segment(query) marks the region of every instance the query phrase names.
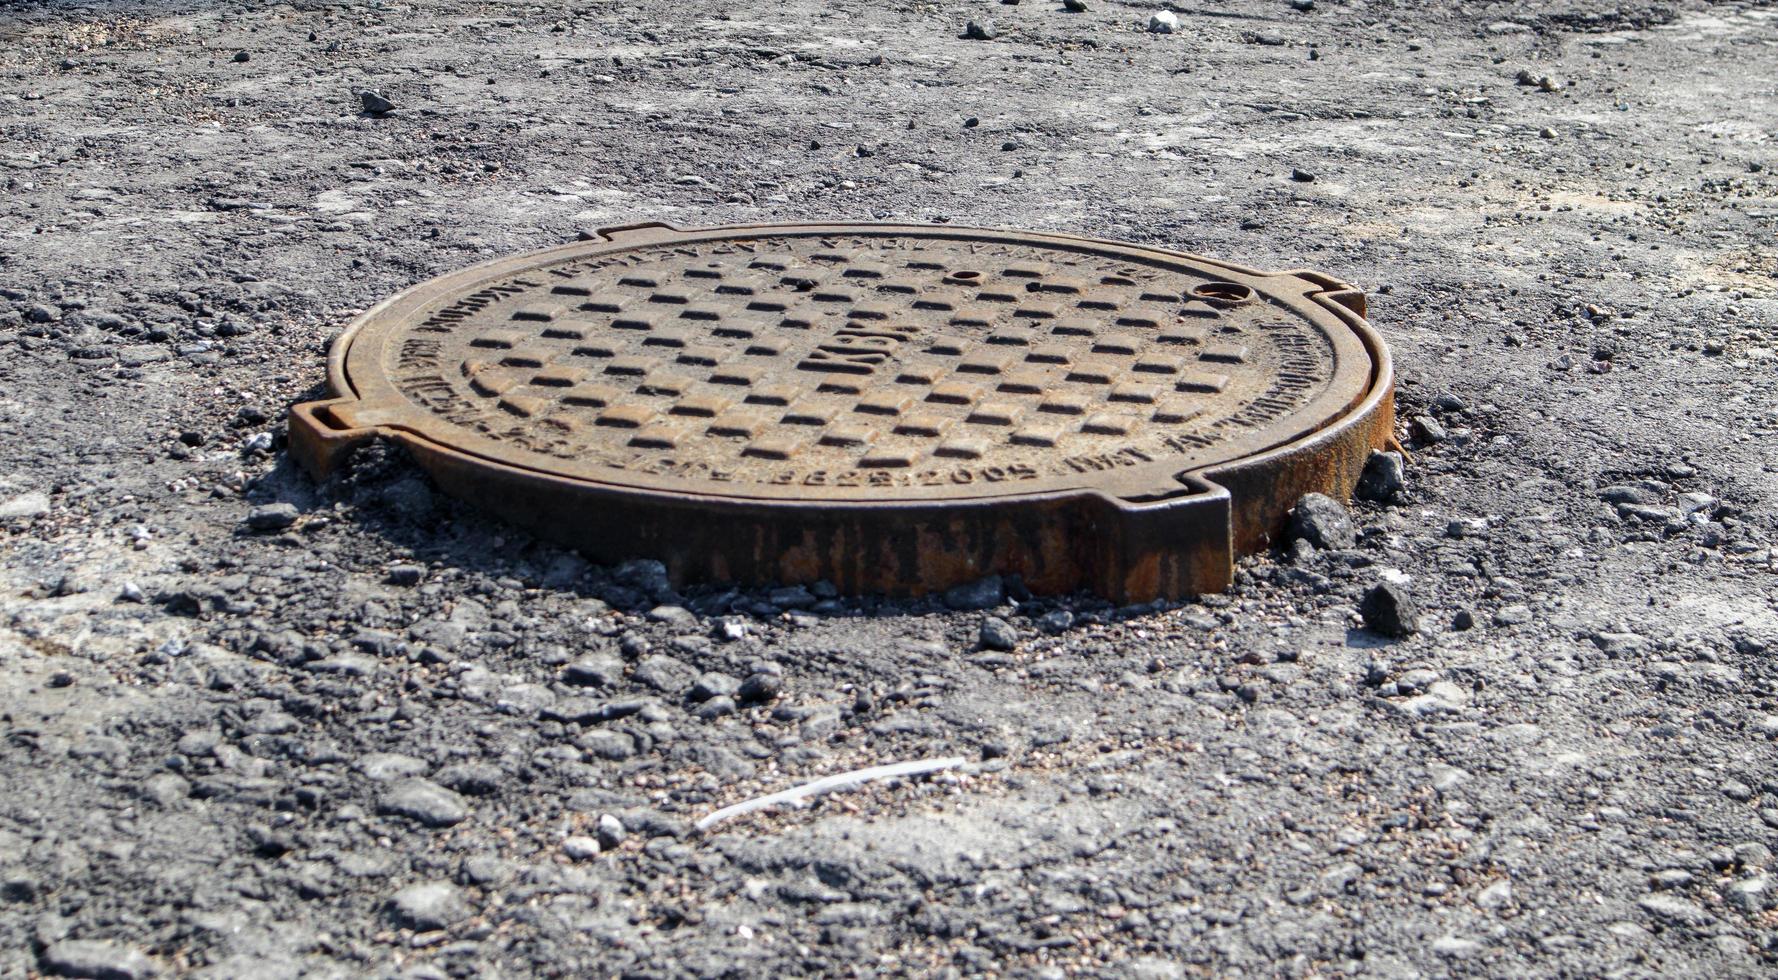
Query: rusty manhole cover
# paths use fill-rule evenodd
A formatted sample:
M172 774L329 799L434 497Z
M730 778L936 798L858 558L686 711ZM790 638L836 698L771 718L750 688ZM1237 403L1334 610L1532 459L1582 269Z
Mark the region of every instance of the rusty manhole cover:
M329 362L334 398L292 410L292 447L310 471L324 475L346 449L380 431L401 440L446 490L597 558L661 557L678 578L794 583L828 579L848 590L914 594L998 572L1019 572L1039 592L1087 588L1121 601L1220 590L1231 580L1233 555L1262 546L1302 492L1348 494L1369 451L1389 439L1393 420L1388 352L1363 319L1363 294L1316 272L1264 273L1165 250L1055 234L894 225L773 225L684 230L653 224L605 230L597 240L484 264L414 287L364 314L335 346Z

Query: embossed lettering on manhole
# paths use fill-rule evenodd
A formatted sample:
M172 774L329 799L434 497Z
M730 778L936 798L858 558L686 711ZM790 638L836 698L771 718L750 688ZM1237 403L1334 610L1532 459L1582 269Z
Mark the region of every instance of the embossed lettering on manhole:
M1036 589L1090 588L1122 598L1180 594L1226 585L1232 553L1260 543L1302 491L1348 491L1366 452L1388 437L1391 417L1388 355L1363 320L1363 295L1319 273L1265 274L1180 253L1069 236L920 226L792 225L684 230L649 224L604 232L599 240L479 266L414 288L363 316L334 349L330 379L337 398L293 411L293 446L314 472L328 471L342 450L381 430L403 441L446 488L598 558L663 557L679 576L765 581L832 580L849 589L917 592L996 572L1018 572Z

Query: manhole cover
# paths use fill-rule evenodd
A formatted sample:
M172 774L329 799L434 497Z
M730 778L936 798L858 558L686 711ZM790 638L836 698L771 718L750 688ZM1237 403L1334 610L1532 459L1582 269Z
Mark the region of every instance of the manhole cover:
M292 410L292 447L310 471L324 475L346 448L380 431L401 440L446 490L597 558L661 557L678 578L795 583L827 579L848 590L911 594L1013 571L1040 592L1087 588L1122 601L1223 589L1237 553L1263 545L1302 492L1348 494L1369 451L1389 439L1393 419L1388 352L1363 320L1363 294L1316 272L1264 273L1165 250L1055 234L894 225L774 225L684 230L653 224L603 230L597 240L484 264L414 287L368 312L336 344L329 362L334 398Z

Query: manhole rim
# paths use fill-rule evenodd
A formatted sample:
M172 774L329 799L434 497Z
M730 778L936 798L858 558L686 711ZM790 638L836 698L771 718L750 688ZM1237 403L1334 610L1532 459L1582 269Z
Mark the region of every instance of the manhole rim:
M1301 268L1271 272L1174 249L1063 232L895 222L811 221L681 227L667 222L648 221L598 229L594 238L487 260L412 284L357 315L328 349L328 399L297 405L291 415L308 429L303 450L311 469L330 470L332 450L380 433L423 449L433 458L520 474L568 489L597 489L649 500L825 512L896 510L1010 505L1097 497L1122 509L1141 509L1160 501L1202 493L1221 471L1255 466L1310 450L1371 417L1392 394L1393 371L1387 344L1363 316L1363 294L1339 280ZM591 478L484 452L431 435L401 421L400 412L354 419L350 426L329 417L331 409L365 404L365 390L352 382L352 356L366 330L410 307L418 309L442 296L462 296L526 270L635 246L624 237L651 234L699 237L687 241L718 240L745 235L911 235L941 239L973 235L1010 243L1052 244L1149 256L1159 262L1194 265L1260 281L1305 280L1311 287L1300 298L1335 318L1348 333L1329 337L1337 346L1347 337L1370 366L1369 376L1346 405L1324 416L1319 423L1287 434L1278 441L1185 468L1169 456L1129 468L1114 479L1052 478L1037 486L995 491L990 483L971 493L961 487L857 489L857 494L815 498L760 491L758 485L738 484L734 493L714 492L709 482L658 480L628 470L611 479ZM1302 408L1288 418L1307 415Z

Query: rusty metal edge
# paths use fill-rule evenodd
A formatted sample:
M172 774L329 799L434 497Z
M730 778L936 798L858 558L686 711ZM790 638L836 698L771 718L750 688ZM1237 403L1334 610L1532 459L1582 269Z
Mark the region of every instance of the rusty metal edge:
M1178 251L1135 245L1129 247L1255 276L1296 275L1323 289L1309 296L1355 333L1372 361L1371 382L1352 408L1314 433L1242 459L1176 475L1182 494L1160 501L1136 503L1095 490L926 501L785 501L615 487L462 454L412 431L379 427L341 429L328 408L356 397L343 365L358 329L425 283L392 296L359 317L329 350L329 384L337 397L291 408L291 453L316 478L326 477L350 449L382 432L404 444L452 495L482 500L507 519L606 559L641 556L644 543L575 533L582 521L553 522L535 505L539 496L606 513L632 529L682 512L730 524L814 521L836 527L861 519L881 526L875 538L934 527L946 529L933 544L974 539L973 555L938 553L921 568L920 550L899 549L905 560L881 562L885 540L860 549L851 563L838 562L842 542L811 559L805 549L775 549L758 539L743 569L714 551L678 548L674 578L712 577L755 582L832 580L850 590L905 594L946 588L994 570L1022 572L1041 592L1084 588L1123 602L1179 597L1227 588L1235 556L1266 547L1301 494L1317 490L1348 498L1370 452L1393 438L1393 367L1386 344L1364 318L1364 294L1336 279L1304 270L1270 274ZM1066 556L1062 567L1042 567L1044 548L1026 547L1010 562L994 558L995 540L1060 535L1051 551ZM642 227L682 231L663 222L602 230L603 238ZM585 246L576 243L527 254L533 260ZM697 230L716 231L775 227L741 224ZM1044 233L1049 237L1097 242L1084 236ZM510 262L509 256L469 267L473 269ZM1031 513L1059 515L1032 523ZM993 525L1013 528L1006 536L994 533Z
M558 256L572 256L587 247L585 240L526 253L489 260L418 283L388 298L358 316L331 346L328 362L329 388L335 396L329 404L345 404L341 398L360 395L350 378L347 363L358 334L385 310L405 302L414 294L432 287L442 277L474 281L477 271L548 263ZM1134 243L1114 242L1063 232L1042 232L943 225L926 226L892 222L847 222L845 228L910 231L938 235L975 233L994 236L1025 236L1077 243L1088 248L1109 246L1135 253L1147 253L1168 261L1182 261L1227 270L1235 274L1259 278L1301 278L1314 285L1334 284L1361 297L1344 284L1322 274L1293 271L1270 273L1181 251ZM837 227L832 223L810 222L723 225L687 229L665 222L641 222L599 229L596 233L606 242L621 244L625 236L640 233L704 234L719 235L725 232L770 233L806 232ZM1164 465L1141 467L1141 472L1155 471L1153 486L1127 486L1119 490L1134 498L1154 499L1167 493L1175 484ZM1044 489L1025 494L982 495L1002 501L1069 490ZM772 500L801 508L808 502L763 494L756 497L734 494L747 499ZM511 466L525 466L459 447L452 447L468 456ZM307 441L343 448L351 445L349 440L313 439ZM332 469L332 461L316 457L312 472ZM387 431L405 428L398 423L373 427ZM1263 453L1286 444L1280 443L1257 450ZM540 474L557 475L546 469L533 468ZM313 425L315 418L304 418L300 422ZM952 501L972 498L950 495ZM675 493L697 493L688 488Z

